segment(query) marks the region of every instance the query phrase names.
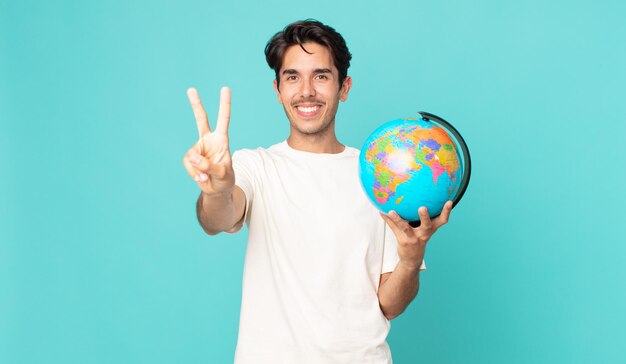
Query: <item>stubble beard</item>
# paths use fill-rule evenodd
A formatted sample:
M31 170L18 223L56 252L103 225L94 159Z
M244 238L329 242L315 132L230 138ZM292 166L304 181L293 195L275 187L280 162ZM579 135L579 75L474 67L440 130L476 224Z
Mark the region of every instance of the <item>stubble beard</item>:
M337 104L333 110L326 109L321 117L322 122L319 126L311 128L304 128L299 125L295 120L297 116L293 116L288 112L285 106L285 112L290 122L291 128L301 134L308 137L313 136L321 137L327 134L331 128L334 124L335 120L335 116L338 108ZM330 111L332 114L332 118L329 114ZM298 113L295 110L294 113Z

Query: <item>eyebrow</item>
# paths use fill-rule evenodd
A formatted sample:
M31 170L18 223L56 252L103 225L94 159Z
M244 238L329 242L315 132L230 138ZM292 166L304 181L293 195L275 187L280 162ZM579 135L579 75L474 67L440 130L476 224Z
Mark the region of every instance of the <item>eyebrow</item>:
M327 74L325 73L331 74L332 72L330 69L326 68L318 68L313 71L314 74ZM296 70L294 69L286 69L281 73L284 75L291 75L298 74L300 73Z
M317 68L319 69L315 69L314 72L315 74L326 73L332 73L332 71L330 69L326 68Z

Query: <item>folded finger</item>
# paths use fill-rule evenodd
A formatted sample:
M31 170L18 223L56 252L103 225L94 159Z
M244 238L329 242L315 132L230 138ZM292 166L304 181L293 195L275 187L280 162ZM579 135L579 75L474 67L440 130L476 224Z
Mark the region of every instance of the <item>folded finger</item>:
M197 152L196 150L193 150L189 152L188 159L190 163L194 168L196 170L200 172L208 172L211 164L209 159L205 157L198 153Z
M202 171L197 170L191 162L189 157L185 156L183 159L183 164L188 174L197 182L202 182L208 180L208 175Z

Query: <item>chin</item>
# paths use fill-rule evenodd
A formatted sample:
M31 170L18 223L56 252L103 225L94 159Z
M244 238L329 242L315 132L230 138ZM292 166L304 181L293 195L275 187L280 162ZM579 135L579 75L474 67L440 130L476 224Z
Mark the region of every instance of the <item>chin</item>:
M329 128L331 124L315 125L302 125L294 124L294 128L300 133L306 135L316 135L325 133Z

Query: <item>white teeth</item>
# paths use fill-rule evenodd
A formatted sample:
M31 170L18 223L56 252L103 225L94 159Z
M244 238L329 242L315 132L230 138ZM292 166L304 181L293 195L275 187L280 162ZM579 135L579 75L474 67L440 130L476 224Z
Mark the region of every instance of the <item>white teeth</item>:
M315 106L311 107L297 107L299 111L306 113L307 113L313 112L319 109L319 106Z

